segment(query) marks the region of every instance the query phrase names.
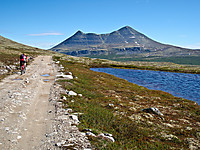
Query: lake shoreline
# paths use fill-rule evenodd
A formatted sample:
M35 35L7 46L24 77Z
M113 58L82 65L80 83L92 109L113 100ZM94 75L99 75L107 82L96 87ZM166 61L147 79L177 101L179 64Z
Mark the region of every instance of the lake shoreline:
M198 89L200 89L199 84L200 86L200 76L197 74L175 73L173 72L153 71L149 70L124 69L112 68L90 68L90 70L107 73L126 80L137 85L145 87L151 90L159 90L167 92L175 96L184 98L196 102L200 105L200 101L198 99L200 96L200 94L198 94ZM155 79L154 75L155 76L157 77Z

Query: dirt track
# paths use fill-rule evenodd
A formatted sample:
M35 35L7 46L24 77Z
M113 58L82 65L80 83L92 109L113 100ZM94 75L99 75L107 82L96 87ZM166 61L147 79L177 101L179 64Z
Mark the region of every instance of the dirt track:
M51 127L53 114L48 112L51 111L53 106L49 104L49 95L51 86L54 82L54 78L56 73L52 60L51 56L40 56L35 59L33 63L27 67L27 72L22 76L18 74L12 75L4 79L0 84L0 149L6 149L4 150L13 149L22 149L26 150L31 149L39 149L40 146L45 139L45 134ZM44 74L49 74L49 77L40 76ZM48 79L47 82L43 80Z

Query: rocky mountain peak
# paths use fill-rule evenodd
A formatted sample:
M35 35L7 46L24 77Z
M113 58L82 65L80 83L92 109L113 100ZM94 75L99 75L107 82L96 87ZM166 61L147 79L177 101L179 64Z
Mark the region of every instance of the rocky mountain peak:
M181 48L170 45L160 43L153 40L141 33L137 31L129 26L125 26L117 30L107 34L85 33L81 32L83 31L78 31L72 36L61 43L51 48L51 50L56 51L58 51L66 54L79 56L80 55L103 55L101 54L110 55L128 55L132 54L133 56L140 55L147 57L152 56L167 56L171 55L174 56L185 55L185 56L198 53L198 51L189 51L186 49Z
M82 31L78 30L74 35L83 35L84 33Z

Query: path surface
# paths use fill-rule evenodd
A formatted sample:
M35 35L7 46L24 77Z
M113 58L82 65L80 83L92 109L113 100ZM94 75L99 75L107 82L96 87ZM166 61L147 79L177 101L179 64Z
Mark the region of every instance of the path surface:
M12 75L4 79L0 84L0 150L17 149L23 150L34 149L38 149L45 139L45 134L51 127L53 114L48 112L53 109L49 102L49 97L50 89L53 83L56 72L53 66L53 62L51 56L40 56L35 59L33 63L27 67L27 72L23 75ZM40 76L44 74L49 74L49 77ZM48 79L48 82L43 80Z

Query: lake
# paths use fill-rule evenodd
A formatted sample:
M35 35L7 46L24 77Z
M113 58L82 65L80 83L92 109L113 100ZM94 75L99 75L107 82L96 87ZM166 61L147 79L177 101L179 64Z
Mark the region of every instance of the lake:
M102 72L110 74L120 78L125 79L130 82L134 83L138 85L143 86L149 89L156 90L161 90L169 93L175 96L191 100L197 102L200 106L200 75L198 74L175 73L171 72L156 71L144 70L124 69L109 68L91 68L91 70L98 72Z

